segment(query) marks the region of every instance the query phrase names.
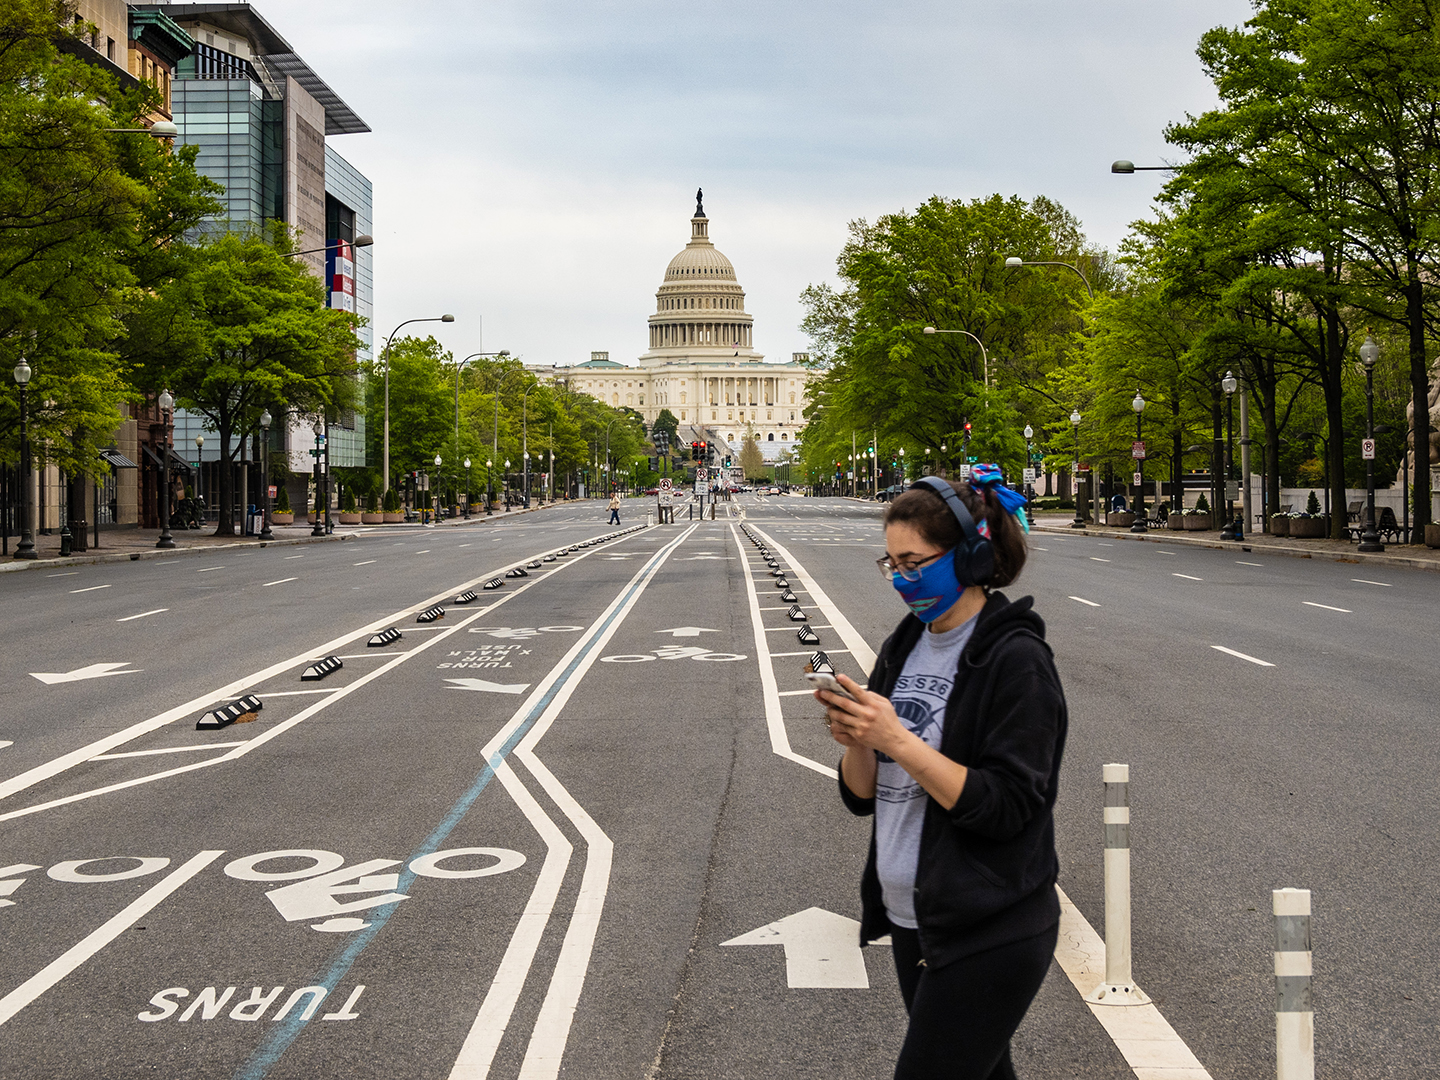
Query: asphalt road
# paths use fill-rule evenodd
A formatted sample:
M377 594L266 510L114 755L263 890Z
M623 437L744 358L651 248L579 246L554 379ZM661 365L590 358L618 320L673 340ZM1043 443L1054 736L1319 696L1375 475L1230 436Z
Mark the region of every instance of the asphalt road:
M617 530L597 502L450 529L384 529L350 541L0 576L7 627L0 736L0 1044L4 1076L851 1077L888 1076L905 1026L888 950L850 946L868 827L840 807L831 777L838 757L800 675L809 651L746 531L766 536L812 630L838 669L860 676L901 610L873 563L884 551L878 509L847 501L741 497L711 520L629 531L644 509L630 503ZM1412 1077L1440 1071L1434 1028L1435 761L1431 620L1440 578L1396 569L1362 583L1354 566L1037 532L1030 566L1010 595L1034 594L1065 681L1072 722L1057 818L1064 890L1102 933L1100 764L1131 764L1135 979L1216 1080L1266 1075L1274 1070L1269 889L1293 885L1314 891L1317 1049L1323 1076ZM1057 965L1015 1043L1021 1076L1122 1078L1135 1074ZM196 732L202 713L245 694L262 699L254 720ZM483 582L571 545L612 534L488 590ZM319 682L301 682L303 668L329 654L345 665ZM390 625L404 636L378 648L365 641ZM418 625L417 613L438 602L444 618Z

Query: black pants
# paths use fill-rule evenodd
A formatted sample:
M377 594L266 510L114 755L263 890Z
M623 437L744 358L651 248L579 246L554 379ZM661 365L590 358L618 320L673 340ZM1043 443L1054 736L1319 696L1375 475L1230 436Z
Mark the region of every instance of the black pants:
M610 510L610 517L609 524L620 524L619 512L616 508L615 509Z
M892 929L893 951L902 995L910 1017L906 1038L895 1070L895 1080L1016 1080L1009 1043L1041 985L1050 966L1058 935L1058 924L1045 933L958 960L937 970L922 965L917 931L898 927Z

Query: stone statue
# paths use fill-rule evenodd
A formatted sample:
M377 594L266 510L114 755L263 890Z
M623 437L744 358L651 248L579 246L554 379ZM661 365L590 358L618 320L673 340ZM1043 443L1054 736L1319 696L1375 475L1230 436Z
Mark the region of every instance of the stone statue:
M1429 435L1428 458L1429 466L1433 469L1440 467L1440 360L1437 360L1430 369L1428 400L1428 407L1430 430ZM1410 464L1409 474L1413 477L1416 464L1414 428L1414 404L1413 399L1407 406L1406 412L1408 429L1406 445ZM1397 473L1397 483L1401 479Z
M697 205L694 217L700 218L705 217L702 201L703 197L703 189L697 189Z

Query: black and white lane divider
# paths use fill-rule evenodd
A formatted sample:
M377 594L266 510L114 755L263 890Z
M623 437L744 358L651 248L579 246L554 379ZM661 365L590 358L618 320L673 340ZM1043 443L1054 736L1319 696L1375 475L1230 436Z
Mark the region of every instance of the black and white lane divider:
M502 578L493 578L483 584L483 590L493 590L500 589L504 583Z
M792 621L805 621L809 618L797 604L792 604L786 616Z
M367 642L367 647L382 647L402 639L403 635L397 627L390 627L371 636Z
M337 656L329 656L318 661L303 671L301 677L301 681L319 681L335 671L343 668L343 661Z
M472 589L468 589L458 594L452 602L457 605L466 605L478 599L477 595Z
M196 722L195 730L200 731L218 730L238 722L246 722L256 719L257 713L263 709L263 704L259 698L253 695L248 695L240 699L206 713Z
M1272 906L1275 922L1274 973L1275 977L1277 1080L1315 1080L1314 1029L1312 994L1311 894L1309 890L1286 888L1272 891Z
M529 576L528 571L523 567L516 567L506 571L505 578L524 578Z
M1149 997L1135 985L1132 976L1131 947L1131 930L1129 768L1127 764L1105 764L1102 769L1104 788L1103 824L1104 828L1104 885L1106 965L1104 982L1086 999L1094 1004L1113 1005L1139 1005L1149 1003Z
M436 605L428 608L418 614L415 621L418 623L430 623L443 618L445 614L445 610L442 606Z
M797 634L797 638L801 644L818 644L821 638L807 625L800 628Z

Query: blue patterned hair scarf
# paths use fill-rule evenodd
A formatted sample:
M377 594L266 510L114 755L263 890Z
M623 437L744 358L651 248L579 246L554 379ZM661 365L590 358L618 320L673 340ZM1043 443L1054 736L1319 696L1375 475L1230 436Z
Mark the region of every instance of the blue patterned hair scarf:
M992 463L984 463L971 466L970 483L973 490L982 494L987 491L993 491L1004 510L1017 518L1026 534L1031 530L1024 509L1027 500L1024 495L1005 486L1003 474L998 466ZM988 523L982 519L977 525L977 531L989 538Z

